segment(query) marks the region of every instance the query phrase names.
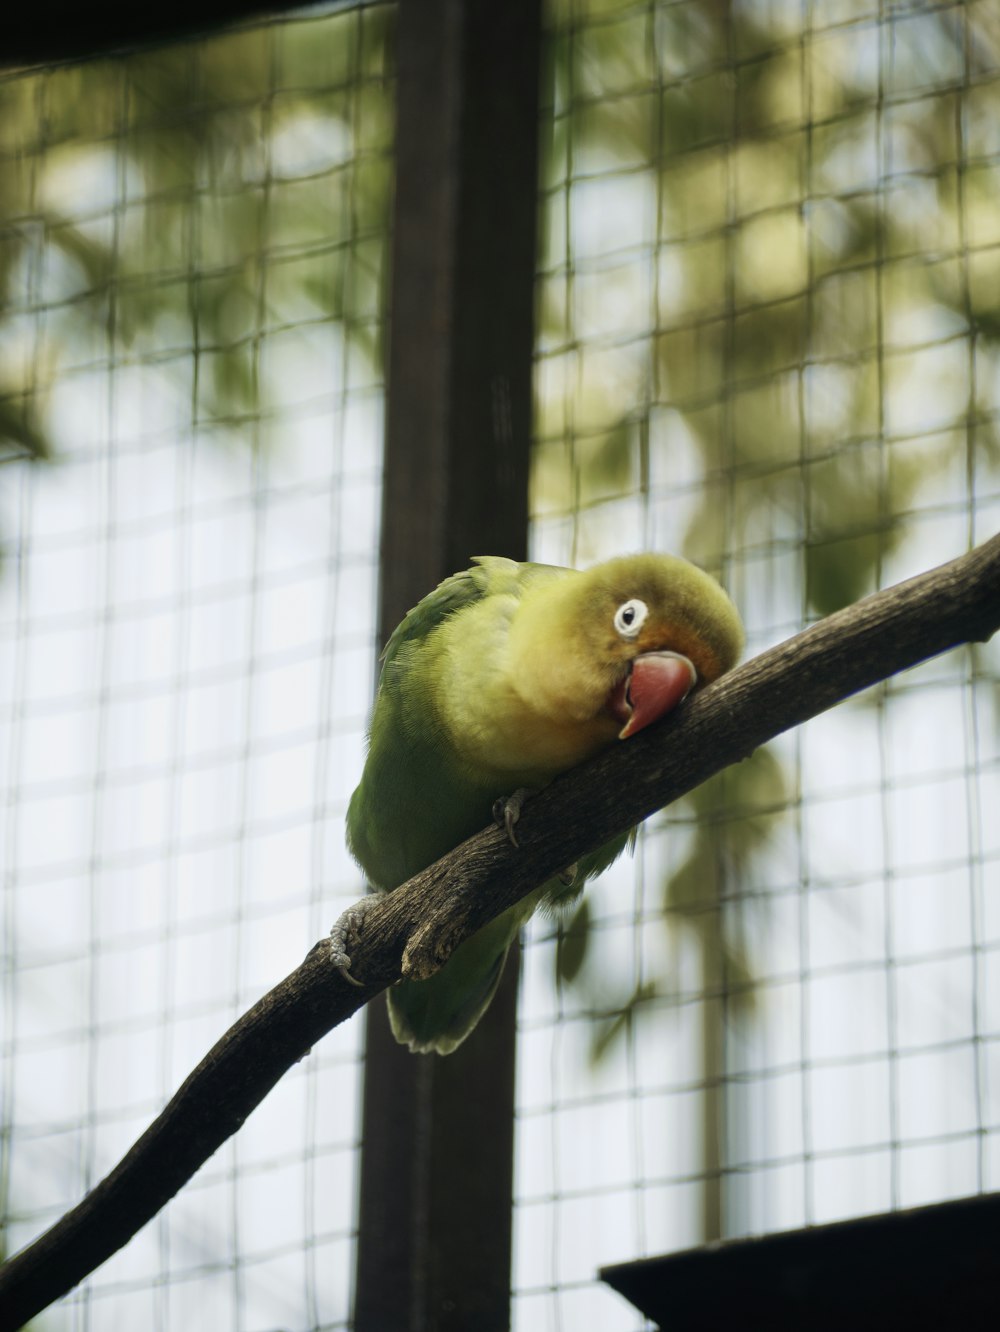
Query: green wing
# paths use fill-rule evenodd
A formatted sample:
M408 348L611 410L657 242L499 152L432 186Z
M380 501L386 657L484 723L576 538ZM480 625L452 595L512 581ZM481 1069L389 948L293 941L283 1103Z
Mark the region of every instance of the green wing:
M424 638L449 615L482 598L488 590L489 574L483 567L474 567L453 575L443 581L404 616L391 635L382 653L383 673L397 663L401 649Z
M520 563L504 557L484 556L474 558L472 567L448 577L406 614L390 637L382 653L383 676L387 668L391 671L398 663L401 651L425 638L447 617L488 595L518 592L538 574L551 574L557 567L531 563Z
M493 796L474 784L468 772L461 770L437 722L433 704L434 654L433 631L445 620L493 593L517 592L540 566L522 565L502 557L482 557L472 567L445 580L408 613L390 637L383 654L382 672L369 732L369 750L362 779L351 800L347 816L348 845L375 888L391 890L441 856L489 820Z

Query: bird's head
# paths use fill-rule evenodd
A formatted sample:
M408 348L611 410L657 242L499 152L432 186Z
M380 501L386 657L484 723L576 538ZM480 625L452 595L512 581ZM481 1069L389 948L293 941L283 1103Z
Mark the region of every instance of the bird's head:
M618 725L621 740L631 736L672 710L693 690L711 682L737 663L745 639L740 618L730 598L710 575L680 557L654 553L617 557L551 587L551 596L532 598L525 606L525 627L533 630L535 687L557 700L562 710L582 721L603 717Z

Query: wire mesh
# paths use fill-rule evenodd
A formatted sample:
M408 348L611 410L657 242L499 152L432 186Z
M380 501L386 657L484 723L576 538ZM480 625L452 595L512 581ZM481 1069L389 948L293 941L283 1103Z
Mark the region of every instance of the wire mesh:
M0 423L10 443L0 475L4 916L2 1186L8 1251L45 1228L119 1157L225 1025L292 965L359 885L342 847L343 806L359 770L373 655L381 412L381 288L391 156L390 5L364 4L137 55L4 76L0 84L0 253L7 303L0 329ZM580 564L638 546L680 550L719 573L745 614L752 653L850 599L954 555L997 529L1000 253L1000 28L990 0L938 4L552 0L547 68L533 509L535 558ZM514 1313L521 1329L635 1328L637 1316L594 1280L598 1266L728 1235L783 1228L997 1187L1000 878L997 650L979 647L950 654L806 726L663 814L568 922L535 921L525 958L520 1047ZM238 1136L126 1250L47 1316L45 1326L329 1327L348 1322L356 1147L356 1028L347 1028L283 1081ZM16 460L49 442L57 461L33 470Z
M116 1162L227 1025L294 965L361 885L343 847L344 805L360 766L374 650L382 405L382 272L391 153L392 84L384 62L389 6L361 4L344 11L248 25L223 36L85 64L11 73L0 82L3 220L6 465L0 468L4 554L0 600L4 902L2 1213L8 1253L44 1229ZM241 1131L128 1247L44 1317L44 1327L345 1327L353 1266L358 1055L356 1026L346 1027L285 1079ZM49 446L53 462L29 469L17 457Z
M751 654L852 599L950 558L996 531L1000 509L997 437L1000 246L1000 37L995 7L980 3L706 4L677 0L552 0L546 82L533 556L574 565L643 546L682 552L719 574L745 614ZM998 1187L997 903L1000 899L998 655L995 645L952 652L785 736L648 824L632 863L614 866L571 922L535 921L525 960L520 1042L515 1282L518 1329L635 1328L638 1315L593 1281L598 1267L718 1238L788 1228Z

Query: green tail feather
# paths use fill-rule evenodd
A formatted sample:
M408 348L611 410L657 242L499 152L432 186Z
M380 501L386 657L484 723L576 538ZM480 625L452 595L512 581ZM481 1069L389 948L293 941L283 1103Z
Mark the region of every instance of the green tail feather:
M388 1005L391 1027L396 1039L417 1053L450 1054L477 1025L496 992L510 946L524 918L524 911L513 907L458 947L441 971L424 981L405 981L388 991Z
M392 1031L397 1040L416 1053L450 1054L475 1028L494 997L511 943L542 900L557 911L571 904L579 895L587 879L607 867L635 837L634 828L579 861L576 879L568 886L553 878L460 945L442 969L425 981L404 981L388 991L388 1010Z

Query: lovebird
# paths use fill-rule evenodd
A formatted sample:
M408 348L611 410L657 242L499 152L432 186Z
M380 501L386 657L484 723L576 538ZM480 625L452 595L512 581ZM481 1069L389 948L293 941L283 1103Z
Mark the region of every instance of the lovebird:
M644 552L609 560L584 571L488 556L475 559L472 567L446 579L405 616L387 643L369 729L367 759L347 814L347 843L374 890L388 893L486 825L499 801L509 821L519 799L619 740L625 740L676 707L694 689L714 680L736 663L744 644L741 619L729 598L714 578L680 557ZM571 900L635 838L632 828L525 898L459 946L438 973L422 981L404 981L388 991L389 1016L394 1036L415 1052L449 1054L473 1031L497 989L507 952L521 927L541 903L559 906ZM348 975L349 959L334 926L334 957Z

